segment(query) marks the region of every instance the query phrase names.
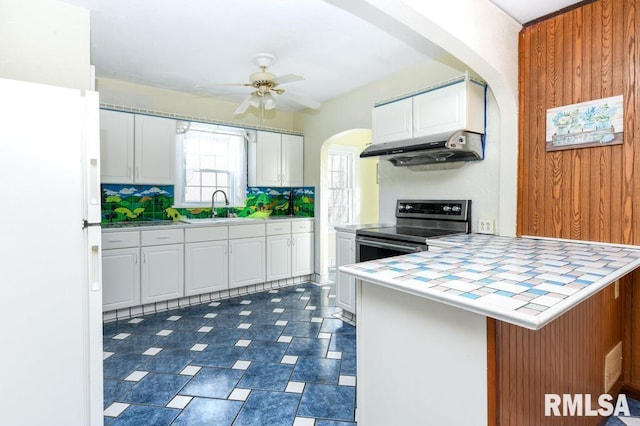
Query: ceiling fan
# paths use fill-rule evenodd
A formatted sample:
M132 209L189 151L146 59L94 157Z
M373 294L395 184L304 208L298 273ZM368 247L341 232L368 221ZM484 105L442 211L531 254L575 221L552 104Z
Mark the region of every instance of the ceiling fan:
M273 95L281 95L286 92L279 85L303 80L303 77L295 74L289 74L277 76L267 71L267 68L275 62L276 58L274 55L266 53L259 53L254 56L254 62L260 67L260 71L255 72L250 75L249 83L230 84L228 85L246 86L256 89L244 99L234 112L235 115L243 114L249 107L260 108L261 112L265 110L270 110L276 108L276 100ZM319 108L320 104L314 100L287 91L287 96L290 100L295 102L308 108L315 109Z

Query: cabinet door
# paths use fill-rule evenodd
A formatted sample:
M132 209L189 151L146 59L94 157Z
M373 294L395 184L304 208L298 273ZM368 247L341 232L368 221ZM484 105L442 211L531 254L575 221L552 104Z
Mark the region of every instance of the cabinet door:
M356 293L355 278L337 270L336 275L336 304L344 310L355 313L356 304L355 291ZM347 233L337 233L336 238L336 262L338 267L340 266L352 264L356 262L355 255L355 235Z
M413 104L414 136L416 137L446 133L466 128L466 109L467 102L466 89L467 85L465 81L415 96Z
M101 183L133 183L134 151L134 114L106 110L100 110L100 149Z
M292 234L292 276L296 276L307 275L313 273L313 265L314 261L313 256L313 233L301 233L297 234Z
M282 153L281 157L282 171L282 186L303 186L303 181L304 145L303 137L294 135L283 134L281 147Z
M139 254L139 248L128 248L124 249L102 250L102 257L103 311L108 311L135 306L140 304L140 277Z
M228 268L227 241L208 241L210 242L189 243L185 245L185 296L189 296L228 289Z
M258 131L257 134L256 160L256 186L282 186L282 177L281 138L281 134L277 133Z
M407 98L401 100L373 108L372 125L373 129L372 142L374 144L402 140L411 138L413 125L412 116L412 98Z
M144 247L141 248L142 263L141 266L141 303L144 304L178 298L184 295L184 244L172 244L172 245Z
M292 264L291 259L291 234L285 234L283 235L271 236L267 237L266 260L266 281L270 281L289 278L291 277L291 268Z
M176 132L175 127L175 120L135 114L135 183L169 185L174 184L174 165Z
M229 288L234 288L252 284L263 283L266 275L265 266L265 237L257 237L253 238L249 238L229 240Z

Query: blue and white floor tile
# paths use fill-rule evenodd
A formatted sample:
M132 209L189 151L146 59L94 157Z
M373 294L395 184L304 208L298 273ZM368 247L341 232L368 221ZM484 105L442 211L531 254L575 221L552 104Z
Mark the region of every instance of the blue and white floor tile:
M271 425L304 426L355 425L356 363L355 327L333 316L340 310L334 306L333 286L321 287L308 283L142 317L104 324L104 425L198 425L202 424L229 425Z

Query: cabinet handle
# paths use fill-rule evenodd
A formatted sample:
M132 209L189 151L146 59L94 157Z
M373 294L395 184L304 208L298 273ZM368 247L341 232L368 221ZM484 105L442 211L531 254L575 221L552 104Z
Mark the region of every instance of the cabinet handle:
M138 257L136 253L134 253L134 264L138 264Z
M138 178L139 178L139 167L136 167L135 172L135 177Z
M295 239L292 239L292 245L295 246L296 244Z
M116 243L123 242L123 240L113 240L109 239L111 240L106 240L111 243Z
M143 256L142 262L145 264L146 264L146 253L144 253Z
M158 240L165 240L170 238L167 236L156 236L158 237L154 237Z
M287 242L287 246L291 246L291 239L288 239Z
M132 169L130 166L128 169L128 178L131 178L132 176Z

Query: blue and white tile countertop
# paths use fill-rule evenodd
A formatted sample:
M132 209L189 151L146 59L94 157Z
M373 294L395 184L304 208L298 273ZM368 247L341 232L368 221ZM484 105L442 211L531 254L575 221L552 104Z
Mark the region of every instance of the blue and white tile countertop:
M340 270L361 280L406 292L530 329L537 330L605 287L640 266L640 247L579 241L528 237L517 238L475 234L465 234L427 241L431 246L440 246L433 250L344 266Z

